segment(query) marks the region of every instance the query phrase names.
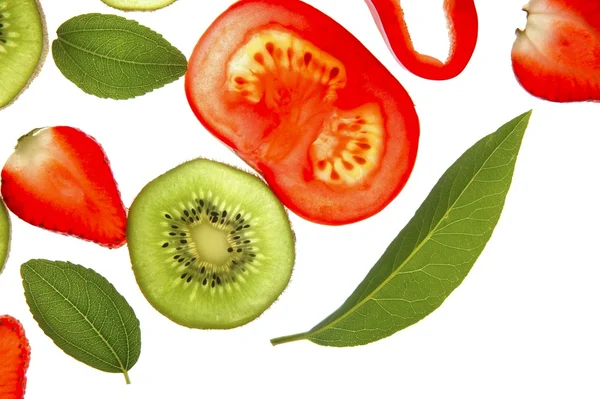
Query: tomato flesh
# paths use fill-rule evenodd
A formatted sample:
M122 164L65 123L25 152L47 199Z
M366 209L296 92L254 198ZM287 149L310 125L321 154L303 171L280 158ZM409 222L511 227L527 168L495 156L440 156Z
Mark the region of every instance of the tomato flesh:
M260 173L285 205L300 216L318 223L339 225L364 219L382 210L403 188L413 168L418 147L419 123L412 101L402 86L372 54L353 36L335 21L314 8L298 0L243 0L236 3L218 18L200 39L190 59L186 81L186 93L193 112L209 131L229 146L245 161Z

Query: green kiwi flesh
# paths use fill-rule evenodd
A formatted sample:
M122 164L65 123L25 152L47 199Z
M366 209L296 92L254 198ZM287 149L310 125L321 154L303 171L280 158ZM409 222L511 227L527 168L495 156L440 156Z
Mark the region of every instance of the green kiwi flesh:
M12 103L36 76L45 58L47 51L47 38L44 18L41 8L36 0L0 0L0 108Z
M289 282L295 260L294 237L286 210L264 182L255 176L224 164L204 159L196 159L180 165L153 180L144 187L135 199L129 211L127 230L128 248L136 280L146 299L161 313L178 324L193 328L210 329L226 329L243 325L258 317L278 298Z
M11 227L8 212L2 199L0 197L0 273L3 271L8 255L10 247L10 239Z
M101 0L106 4L111 7L122 10L127 11L147 11L156 10L167 6L175 2L177 0Z

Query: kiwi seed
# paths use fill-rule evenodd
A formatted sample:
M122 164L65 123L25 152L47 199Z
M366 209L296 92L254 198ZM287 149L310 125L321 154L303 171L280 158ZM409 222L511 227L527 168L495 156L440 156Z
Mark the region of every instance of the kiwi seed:
M136 279L144 295L157 310L177 323L193 328L231 328L247 323L262 314L276 299L288 284L295 259L294 238L286 211L271 191L259 178L221 163L200 159L183 164L150 182L135 199L130 209L127 229L129 250Z

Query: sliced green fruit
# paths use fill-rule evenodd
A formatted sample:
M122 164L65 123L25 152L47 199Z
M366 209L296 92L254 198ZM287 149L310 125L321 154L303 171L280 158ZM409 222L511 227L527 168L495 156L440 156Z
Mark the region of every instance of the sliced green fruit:
M8 212L2 199L0 197L0 273L3 271L8 255L10 249L11 227Z
M47 53L47 37L44 16L38 1L34 0L0 0L0 108L12 103L36 76L44 61Z
M128 247L136 280L147 300L161 313L176 323L189 327L218 329L233 328L249 322L264 312L284 290L290 279L295 259L294 237L286 211L279 201L262 180L250 174L217 162L201 159L197 159L183 164L158 177L143 188L134 201L129 211L127 230Z
M107 5L121 10L130 11L143 11L156 10L167 6L175 2L177 0L101 0Z

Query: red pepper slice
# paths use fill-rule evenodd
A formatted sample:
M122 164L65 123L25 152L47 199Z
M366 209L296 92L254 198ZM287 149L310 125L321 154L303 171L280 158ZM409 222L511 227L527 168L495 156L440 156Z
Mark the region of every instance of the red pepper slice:
M408 30L400 0L365 0L385 40L399 62L408 70L414 74L423 78L433 80L446 80L458 76L464 69L470 60L476 45L478 33L478 19L476 9L473 0L444 0L444 8L448 22L450 45L450 52L447 60L443 62L434 57L419 53L414 47Z
M403 188L414 166L419 140L419 122L413 102L401 84L369 51L365 46L338 23L316 9L298 0L242 0L235 3L214 22L199 40L190 58L185 85L190 106L198 118L210 132L234 150L240 157L261 174L285 206L306 219L323 224L338 225L362 220L382 210Z

